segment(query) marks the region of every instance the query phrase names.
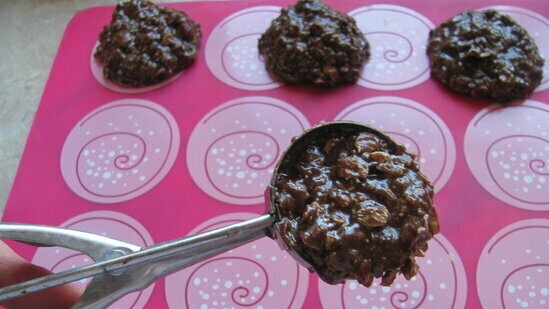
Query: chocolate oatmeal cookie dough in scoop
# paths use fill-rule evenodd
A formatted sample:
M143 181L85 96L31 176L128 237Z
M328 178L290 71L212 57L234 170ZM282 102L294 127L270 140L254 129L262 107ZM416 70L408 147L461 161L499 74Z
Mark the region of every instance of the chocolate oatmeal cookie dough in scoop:
M132 0L120 3L115 7L110 24L106 25L99 36L99 44L94 54L94 58L103 66L103 75L105 79L122 86L140 87L153 85L166 80L189 67L197 58L201 35L200 25L188 17L185 12L157 5L152 2L144 0Z
M427 243L440 229L433 201L433 186L420 171L414 155L407 153L403 147L384 134L368 126L352 122L330 122L314 127L295 139L278 163L270 185L271 207L279 219L273 237L326 282L336 284L348 279L355 279L364 286L370 286L375 278L381 278L381 285L391 285L400 272L408 279L416 275L419 268L415 258L422 256L427 249Z
M340 85L355 83L359 78L363 65L369 56L369 44L353 18L340 12L318 0L298 0L296 4L282 10L280 16L273 20L270 26L260 38L258 45L259 51L265 63L267 71L276 79L289 84L310 85L328 88Z

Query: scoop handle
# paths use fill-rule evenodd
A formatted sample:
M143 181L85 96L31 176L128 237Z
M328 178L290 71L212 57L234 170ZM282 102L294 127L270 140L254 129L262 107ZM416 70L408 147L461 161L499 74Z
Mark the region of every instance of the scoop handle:
M113 255L107 256L93 264L53 274L6 287L0 289L0 301L4 301L31 293L90 277L94 277L84 293L73 308L104 308L130 292L141 290L160 278L256 239L271 235L271 229L275 222L275 215L266 214L259 217L202 233L157 244L145 249L134 252L123 243L120 247L113 249ZM62 245L66 241L72 242L71 248L81 249L83 243L90 254L89 246L97 240L80 237L79 232L71 230L64 230L61 234L64 238L59 241L53 241L35 236L17 237L8 233L11 239L22 241L36 245ZM39 227L44 230L48 227ZM8 234L3 236L8 239Z
M270 236L272 227L275 222L274 215L266 214L259 217L191 236L155 245L147 249L111 260L112 270L99 276L95 276L84 294L74 308L104 308L123 296L134 291L143 289L158 279L224 252L264 236ZM124 273L119 274L112 271L119 267Z

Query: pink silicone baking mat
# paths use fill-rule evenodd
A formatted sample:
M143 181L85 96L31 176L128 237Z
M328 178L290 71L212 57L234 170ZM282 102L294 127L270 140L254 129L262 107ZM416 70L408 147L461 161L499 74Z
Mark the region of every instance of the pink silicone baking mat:
M282 85L270 79L257 52L257 38L290 1L274 0L266 1L231 1L166 4L183 10L202 25L203 37L199 57L191 68L160 86L138 90L117 87L104 81L91 56L103 25L109 22L113 7L90 8L79 13L68 24L33 124L3 220L61 226L94 232L146 246L251 218L265 212L263 194L277 160L293 136L322 121L341 119L362 121L383 130L418 154L421 165L436 187L436 201L442 232L431 241L426 256L420 259L421 272L409 282L399 277L393 286L364 288L351 281L343 285L328 286L304 269L266 237L169 276L142 291L123 298L111 308L475 308L549 308L549 94L548 63L542 83L529 99L505 107L452 94L431 79L424 48L430 29L463 10L497 6L503 12L511 15L531 33L545 57L549 60L549 8L546 1L384 1L327 1L339 10L354 16L370 43L372 55L356 85L327 90ZM33 262L57 271L91 263L87 257L59 248L36 248L12 243L19 253Z

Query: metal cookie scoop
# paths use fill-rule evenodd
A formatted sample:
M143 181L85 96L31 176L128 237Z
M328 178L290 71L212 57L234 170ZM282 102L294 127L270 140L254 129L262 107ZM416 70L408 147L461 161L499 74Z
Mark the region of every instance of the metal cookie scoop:
M279 168L287 157L296 155L296 150L301 149L306 134L321 134L330 130L341 132L367 132L374 133L390 143L394 143L388 136L370 127L358 123L338 121L323 123L307 130L300 136L294 139L277 164L271 182L266 191L267 213L256 218L217 229L186 237L154 245L144 249L136 245L91 233L61 228L26 224L0 223L0 238L9 239L37 246L59 246L79 251L91 257L96 263L65 271L6 287L0 289L0 302L19 297L31 293L90 277L94 277L74 308L104 308L125 295L145 288L158 279L251 241L267 236L277 241L282 249L286 250L305 267L312 271L312 267L296 252L288 248L280 236L278 225L280 215L274 196L274 185Z

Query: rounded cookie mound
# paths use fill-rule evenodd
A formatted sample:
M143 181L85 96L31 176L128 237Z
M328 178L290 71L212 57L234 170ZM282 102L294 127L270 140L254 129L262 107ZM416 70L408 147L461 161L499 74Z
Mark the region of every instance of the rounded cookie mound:
M363 64L369 56L369 44L352 17L337 11L318 0L299 0L296 4L282 10L280 16L273 20L271 25L260 38L258 46L267 69L274 78L290 84L305 84L323 87L333 87L343 84L355 83L359 77Z
M355 127L340 126L341 130L331 130L327 126L298 140L300 145L294 144L281 161L273 181L273 201L279 212L278 233L286 245L308 263L323 280L331 284L339 283L347 279L354 279L365 286L370 286L375 278L381 278L381 285L391 285L400 272L408 279L416 275L419 268L414 258L427 250L427 241L439 232L439 224L433 202L433 186L420 171L413 155L407 153L404 147L366 130L357 131Z
M431 74L449 89L453 91L477 98L483 98L503 103L527 98L541 82L544 62L533 39L529 36L526 30L520 26L511 18L492 9L478 11L465 11L446 21L430 32L427 52L431 67Z
M94 55L95 59L104 66L103 71L104 78L117 84L135 87L152 85L167 79L190 66L196 59L200 42L201 32L199 24L190 19L184 12L160 6L148 1L134 0L118 4L114 10L110 24L105 26L99 37L99 44Z

